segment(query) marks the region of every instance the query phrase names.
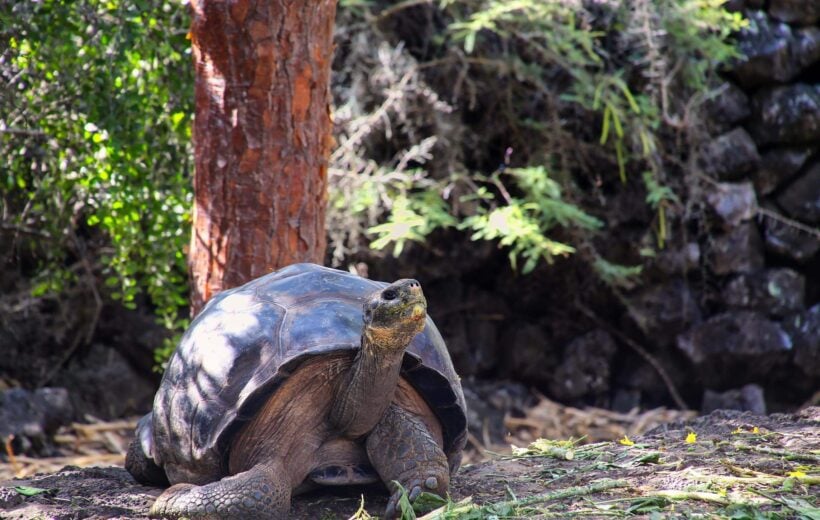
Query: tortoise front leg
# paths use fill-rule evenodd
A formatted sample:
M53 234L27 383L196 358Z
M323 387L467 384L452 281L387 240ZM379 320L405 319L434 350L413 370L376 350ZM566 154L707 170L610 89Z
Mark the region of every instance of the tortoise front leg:
M381 420L367 438L366 447L369 459L383 481L392 493L384 516L389 519L398 517L397 506L401 494L393 482L398 482L408 493L411 501L418 497L422 491L432 492L445 497L449 484L449 470L446 457L441 447L420 417L395 404L391 404Z
M264 464L260 464L247 471L205 485L179 484L172 486L160 495L150 510L150 517L202 519L235 519L239 518L252 520L273 519L284 519L288 517L291 497L291 487L281 464L271 462Z

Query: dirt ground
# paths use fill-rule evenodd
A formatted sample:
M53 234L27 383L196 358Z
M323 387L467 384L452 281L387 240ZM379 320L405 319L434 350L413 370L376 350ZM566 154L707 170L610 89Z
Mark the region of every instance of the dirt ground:
M581 445L565 442L539 442L510 455L463 467L452 481L450 503L432 511L419 511L419 518L477 519L482 518L609 518L613 517L658 518L662 517L756 519L793 518L820 519L820 408L812 407L795 414L756 415L734 412L718 412L691 420L671 423L654 429L643 436L618 441ZM8 519L145 518L152 501L162 490L140 486L120 467L80 468L68 466L58 472L0 483L0 518ZM326 489L295 498L291 518L306 519L362 519L381 514L387 498L379 487ZM427 503L428 510L441 504ZM358 511L364 499L365 511Z

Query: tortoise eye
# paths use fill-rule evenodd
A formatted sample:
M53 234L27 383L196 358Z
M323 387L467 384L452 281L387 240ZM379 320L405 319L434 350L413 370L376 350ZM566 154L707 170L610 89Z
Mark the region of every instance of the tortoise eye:
M386 289L382 294L382 298L385 300L392 300L396 299L397 295L396 291L392 289Z

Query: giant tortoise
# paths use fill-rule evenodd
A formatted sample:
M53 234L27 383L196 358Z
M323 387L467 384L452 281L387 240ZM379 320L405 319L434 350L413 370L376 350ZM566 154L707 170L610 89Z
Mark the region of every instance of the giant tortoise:
M392 492L385 516L396 516L401 485L413 498L424 491L445 495L451 474L458 468L466 437L466 411L462 389L443 341L432 320L426 315L426 301L418 281L403 278L389 285L313 264L296 264L216 295L192 322L171 359L154 400L153 411L140 420L126 459L126 468L139 482L156 485L173 484L154 503L150 515L175 518L287 518L292 495L316 486L384 482Z

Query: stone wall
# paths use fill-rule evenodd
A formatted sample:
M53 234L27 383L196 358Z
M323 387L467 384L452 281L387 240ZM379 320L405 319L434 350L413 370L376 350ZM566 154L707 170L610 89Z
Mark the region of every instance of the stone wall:
M691 172L686 214L675 215L675 236L654 260L648 260L641 285L618 293L605 286L578 255L522 276L511 272L502 251L451 232L436 236L427 247L416 247L398 261L383 258L369 263L372 277L383 279L414 275L423 281L431 303L431 313L442 330L461 374L466 378L508 378L526 383L567 404L589 404L627 410L635 406L679 405L673 387L688 407L708 409L724 407L758 411L796 408L820 390L820 112L820 0L731 1L729 8L743 11L750 24L739 36L740 49L748 58L725 72L725 83L706 105L705 140L698 148ZM607 230L596 244L597 250L639 260L638 252L647 237L633 231L647 229L654 215L647 209L641 188L627 185L607 200Z
M820 236L820 49L820 2L813 0L730 1L730 7L743 12L750 24L738 37L740 49L748 58L726 73L727 82L720 96L709 106L713 138L701 149L700 166L714 184L703 197L718 230L706 246L704 265L710 270L719 289L714 313L676 337L676 345L696 367L707 391L703 405L708 408L721 405L713 389L725 389L728 385L757 384L758 388L733 391L725 397L731 402L744 392L759 403L740 406L760 410L764 394L778 391L768 385L781 384L784 376L808 391L820 389L820 314L818 287Z

